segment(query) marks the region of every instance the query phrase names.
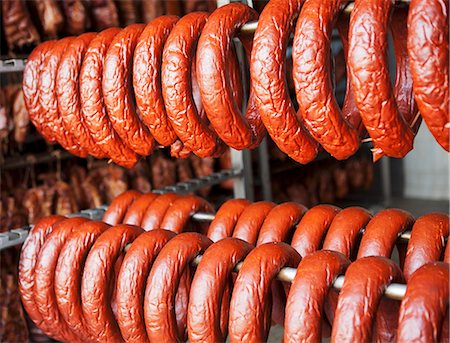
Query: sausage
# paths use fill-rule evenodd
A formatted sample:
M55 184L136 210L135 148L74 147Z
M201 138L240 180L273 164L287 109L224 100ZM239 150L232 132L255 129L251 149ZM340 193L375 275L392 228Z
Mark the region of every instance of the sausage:
M297 226L292 239L291 246L303 257L304 257L313 252L320 249L324 238L333 220L340 210L338 207L330 205L318 205L306 212Z
M126 26L139 22L138 20L138 16L140 12L140 10L138 14L136 6L141 3L131 0L123 0L121 1L116 1L116 5L118 8L118 12L120 20L120 22L122 26Z
M243 117L240 110L240 103L236 103L233 99L233 90L227 75L227 66L231 50L233 36L247 22L257 20L258 16L257 12L245 5L237 3L220 7L211 14L203 30L198 43L197 52L197 74L202 102L209 120L219 137L230 147L240 150L248 148L253 148L259 145L265 134L265 129L255 105L253 91L249 95L249 103L253 105L247 107L247 111ZM240 35L239 38L249 56L251 52L252 41L250 36Z
M172 205L179 197L179 196L173 193L167 193L162 195L161 195L150 204L146 211L141 223L141 227L145 230L148 231L160 228L165 215L167 211Z
M26 2L30 9L30 13L32 17L37 16L39 21L38 26L40 33L44 35L46 39L53 39L57 38L64 23L64 18L57 1L53 0L33 0L33 1Z
M81 105L82 114L84 118L84 122L90 133L92 138L102 151L116 163L122 166L129 168L133 167L138 162L137 155L130 149L126 147L112 126L111 122L108 117L104 104L102 89L102 78L105 58L107 50L115 36L120 30L116 28L112 28L101 32L91 41L86 52L80 72L80 77L79 81Z
M229 335L230 343L247 341L252 342L259 341L257 342L266 341L271 323L270 315L272 306L271 285L279 271L284 267L296 267L301 259L300 255L291 247L284 243L267 243L258 247L251 251L244 261L235 283L230 304Z
M288 243L293 233L293 229L299 222L308 209L304 206L293 202L286 202L272 208L266 217L260 230L256 246L266 243L273 242L284 242Z
M119 26L119 20L116 6L113 0L90 0L89 3L93 24L96 30L100 31L112 27Z
M87 33L73 39L63 54L60 61L56 77L56 92L59 112L63 129L70 133L83 149L88 152L93 156L97 158L103 158L105 155L96 144L91 137L89 131L86 127L83 121L84 117L81 114L81 106L79 92L79 73L85 52L90 42L96 35L95 33Z
M82 225L88 221L86 218L76 217L60 221L54 224L53 231L48 236L40 251L35 270L35 277L34 296L37 307L43 319L41 323L34 322L43 331L48 335L58 340L69 341L77 341L76 335L72 332L67 324L62 317L58 309L54 287L54 280L56 267L61 250L70 234L75 231L80 230Z
M144 299L142 296L145 290L147 279L154 261L166 243L175 236L175 233L169 231L156 229L142 234L136 238L127 252L123 260L117 279L117 295L116 299L117 311L117 320L123 339L127 342L148 342L143 311Z
M214 242L216 242L227 237L231 237L236 224L239 218L245 209L251 204L248 200L244 199L231 199L222 204L216 214L213 220L210 224L208 229L207 236Z
M141 114L142 120L146 125L153 136L159 144L167 146L175 142L177 136L170 123L167 116L161 89L161 71L163 48L169 34L179 18L175 16L162 16L151 21L144 29L139 38L134 52L133 73L133 84L136 100L136 104Z
M298 267L295 277L291 286L286 306L286 313L284 337L283 342L289 342L322 341L322 324L324 309L328 294L332 289L333 283L338 276L344 274L351 261L340 253L331 251L322 250L313 253L303 258Z
M359 149L359 139L357 130L348 123L343 116L336 101L331 80L331 37L334 23L346 1L331 1L324 4L321 0L310 0L305 2L296 25L293 46L293 76L297 99L304 124L314 139L318 141L326 151L339 160L343 160L353 155Z
M390 257L395 243L399 235L403 232L410 229L414 223L414 219L409 212L397 209L385 209L374 216L367 225L361 241L357 256L357 259L368 256L379 256Z
M439 213L430 213L417 219L412 228L411 236L409 240L403 271L406 280L408 280L414 272L422 266L430 262L438 261L440 260L445 248L445 238L447 238L449 234L449 217L447 214Z
M162 68L161 72L162 92L165 106L168 118L176 134L188 149L192 151L200 157L204 157L213 156L223 149L223 145L215 133L207 125L203 120L199 119L199 115L193 100L191 90L191 62L194 54L197 41L206 22L208 15L202 12L195 12L185 16L177 22L167 39L164 47Z
M148 207L149 207L152 202L158 198L158 194L152 193L148 193L142 195L133 202L128 208L122 223L127 224L141 226L141 223L144 216Z
M449 265L441 262L432 262L424 265L418 269L413 273L408 281L405 295L401 303L399 317L397 342L410 342L414 341L433 342L439 342L446 338L441 335L442 325L447 311L449 300Z
M182 333L178 332L176 315L175 310L175 298L180 280L183 273L188 269L191 262L198 254L202 254L212 242L207 237L197 233L182 233L175 237L165 245L156 259L149 275L144 298L144 313L147 332L149 340L157 342L162 341L178 342L186 340L186 321L182 326ZM182 318L187 314L181 313ZM187 307L183 310L187 311Z
M14 97L12 110L14 126L14 140L17 144L21 145L21 144L25 143L29 128L29 115L25 105L22 89L19 89Z
M449 112L448 106L449 100L449 47L448 43L449 27L448 21L449 1L445 0L430 1L422 0L414 0L410 3L408 15L408 33L407 44L414 94L417 105L424 120L436 140L445 150L450 151L450 135Z
M360 207L350 207L340 211L333 219L324 241L322 249L336 251L341 253L346 257L353 260L355 259L358 247L358 243L362 236L362 234L372 217L371 213L365 209Z
M158 17L163 15L165 11L164 4L162 0L143 0L142 3L142 12L143 20L146 24L150 22Z
M141 121L135 107L132 80L130 76L132 70L133 56L134 50L138 39L145 26L141 24L133 24L120 31L114 38L111 43L106 54L103 71L102 86L103 96L109 119L113 127L124 143L127 146L139 155L146 156L150 154L153 148L154 142L153 138L147 128Z
M285 78L285 62L286 50L290 34L293 28L294 19L298 16L303 0L272 0L265 7L258 21L258 27L255 34L252 51L250 67L252 86L254 91L256 104L262 120L269 134L280 149L296 161L305 164L314 160L318 152L318 145L309 135L300 123L296 114L290 97Z
M135 226L122 224L111 228L104 232L97 240L92 247L86 260L82 277L81 288L82 310L88 332L99 341L104 341L108 340L117 341L122 341L121 335L110 305L110 299L114 285L111 281L114 277L114 266L121 255L126 245L130 243L144 231L140 228Z
M187 196L181 197L175 201L168 209L160 226L163 229L169 230L178 233L180 233L189 229L188 223L191 217L194 213L199 212L213 213L214 211L212 205L202 198L193 195L191 196ZM203 228L201 225L197 225L200 233L203 233ZM191 227L194 223L190 223Z
M394 2L387 0L377 0L368 2L363 0L356 0L350 19L348 63L355 100L365 127L373 141L375 149L380 149L389 157L404 157L413 147L414 134L397 106L392 89L388 67L387 52L387 34L389 19Z
M188 317L188 333L190 342L208 342L213 343L226 341L228 328L228 321L230 298L230 294L226 297L226 291L232 283L233 270L238 262L242 261L253 248L251 245L244 241L234 238L224 238L224 239L210 246L205 252L197 268L193 279L189 298ZM224 322L220 321L224 318Z
M63 0L61 2L65 17L64 30L67 34L72 35L79 35L86 31L86 26L89 13L85 13L87 12L82 0Z
M94 341L95 337L90 336L85 325L81 304L81 279L86 258L90 249L96 240L109 226L109 225L102 222L91 221L83 223L82 230L75 231L70 234L60 252L55 270L55 275L54 280L55 285L54 289L59 310L62 317L79 340L86 341Z
M102 221L107 223L110 225L114 225L118 224L122 222L130 206L140 197L141 197L141 193L133 190L130 190L123 193L114 199L103 216Z
M450 245L448 241L448 237L447 240L446 248L444 253L444 257L443 261L447 263L450 263Z
M44 123L44 113L41 107L39 99L40 88L39 85L40 74L42 69L43 63L54 46L55 41L47 41L37 46L29 56L24 70L22 87L24 96L25 104L32 122L38 131L42 133L42 127ZM55 142L55 137L48 135L44 138L46 138L48 142Z
M256 202L246 207L240 216L235 226L232 237L239 238L253 245L255 245L257 241L259 233L265 219L271 210L275 207L275 203L264 201L259 201L261 202Z
M347 270L343 287L340 292L335 318L333 322L331 341L348 342L389 341L395 338L395 332L389 332L390 336L379 337L379 331L373 333L373 324L376 318L377 324L382 319L383 311L376 311L383 306L383 302L388 302L390 301L381 299L385 289L391 283L403 283L404 279L400 269L393 261L384 257L376 256L369 256L357 260L350 265ZM392 313L396 315L395 309L399 307L397 303L392 309ZM394 320L394 326L396 326L396 320Z
M35 274L35 269L39 253L47 237L52 231L54 227L54 224L64 219L64 217L55 215L46 217L39 220L30 231L21 251L18 269L18 286L22 303L28 315L33 322L40 323L43 319L36 305L34 296Z

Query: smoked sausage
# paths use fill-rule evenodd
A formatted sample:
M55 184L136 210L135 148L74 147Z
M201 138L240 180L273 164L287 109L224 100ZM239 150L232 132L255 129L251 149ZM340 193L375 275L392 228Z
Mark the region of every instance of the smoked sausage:
M142 228L147 231L161 228L161 224L167 211L179 197L179 196L173 193L167 193L162 195L161 195L150 204L146 211L141 223Z
M121 223L129 208L140 196L141 198L141 193L133 190L129 190L116 197L109 206L107 210L104 214L102 220L110 225L115 225Z
M127 224L141 226L141 223L144 216L148 207L150 206L152 202L158 198L158 194L149 192L151 193L144 194L138 197L128 208L122 223Z

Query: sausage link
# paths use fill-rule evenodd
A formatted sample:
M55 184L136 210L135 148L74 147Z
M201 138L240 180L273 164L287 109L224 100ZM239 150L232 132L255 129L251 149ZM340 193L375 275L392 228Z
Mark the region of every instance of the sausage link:
M25 103L30 119L38 131L41 133L45 124L44 113L39 101L40 85L39 87L40 73L41 73L44 61L54 46L57 41L47 41L37 46L28 57L23 76L23 81L22 85ZM51 135L46 135L44 138L49 142L56 142L55 138Z
M300 222L297 226L292 239L291 246L303 257L304 257L313 252L320 249L327 232L333 220L340 210L339 208L331 205L318 205L309 210L302 218Z
M120 31L118 28L110 28L99 33L90 43L87 49L80 72L80 90L81 108L84 121L93 139L103 152L119 165L129 168L133 167L138 161L137 155L123 143L121 139L112 126L111 122L108 117L104 103L102 88L102 83L104 64L107 51L114 38Z
M251 251L243 263L235 283L231 299L230 308L229 331L230 342L257 342L266 341L271 324L271 320L270 316L272 304L271 286L279 271L284 267L296 267L301 259L300 255L292 248L288 245L284 243L268 243L260 246Z
M48 236L41 250L36 264L35 275L34 297L38 309L43 319L41 323L35 323L38 327L48 335L56 339L68 342L73 341L77 342L80 341L64 320L58 308L57 303L54 285L54 278L59 255L67 239L72 232L82 229L83 224L89 221L85 218L75 217L60 221L54 224L53 231Z
M175 142L177 136L170 123L167 116L161 89L161 71L163 48L168 36L179 18L175 16L162 16L153 20L145 27L138 40L134 54L133 69L133 84L137 106L141 114L143 122L145 123L153 136L159 144L167 146Z
M335 318L332 327L332 335L331 340L337 342L364 342L373 341L392 341L395 336L395 332L389 332L390 337L380 337L378 330L373 334L374 322L376 318L377 323L382 320L381 315L385 312L381 311L383 303L393 302L386 299L381 299L384 291L390 283L403 283L404 279L400 269L394 262L386 258L377 256L369 256L358 260L352 263L347 270L343 287L340 292ZM393 315L397 315L398 303L393 303L390 309ZM396 317L393 324L396 326Z
M57 72L56 79L56 92L59 112L63 129L70 133L73 137L83 149L96 158L103 158L105 155L92 139L90 134L84 123L84 118L81 114L81 105L79 91L79 80L80 70L87 47L92 39L97 35L94 33L87 33L73 39L66 49L61 58Z
M141 295L145 292L146 282L154 261L165 244L175 236L175 233L169 231L156 229L142 234L136 238L127 252L123 260L117 280L117 320L122 336L126 342L149 342L146 331L143 308L144 304L144 299Z
M158 194L149 192L151 193L144 194L138 197L128 208L122 223L127 224L141 226L142 220L145 214L147 209L151 204L155 200L158 198Z
M323 250L315 252L307 256L300 262L287 299L284 337L283 342L299 342L314 341L319 342L322 338L322 321L324 309L328 294L332 289L333 282L339 275L344 274L351 261L340 253L336 252Z
M414 134L405 119L400 112L395 100L389 75L387 53L387 35L389 20L394 3L390 0L377 0L371 1L355 0L350 20L348 64L356 103L365 126L374 143L375 149L381 149L387 156L396 157L404 157L413 147Z
M261 201L252 204L245 208L238 220L235 226L232 237L239 238L253 245L255 245L257 241L260 230L263 224L265 219L270 211L275 207L274 203L265 201Z
M422 266L430 262L438 261L440 260L445 248L445 239L449 234L449 217L447 214L439 213L430 213L417 219L412 228L411 236L408 245L403 271L406 280L408 280L414 272Z
M448 238L447 237L447 242L445 251L444 253L444 257L443 261L447 263L450 263L450 246Z
M244 24L258 18L258 13L246 5L235 3L221 7L213 12L209 18L203 30L198 43L197 54L197 73L202 101L209 120L220 138L229 146L235 149L255 148L264 137L265 129L255 105L247 106L247 111L243 117L240 110L240 103L236 103L233 98L233 90L227 75L229 59L233 37ZM241 34L239 38L249 56L251 52L252 38ZM253 93L251 89L249 97L249 103L254 104Z
M82 341L94 341L95 337L90 336L85 324L82 311L81 296L81 280L85 261L89 251L96 240L106 229L110 227L107 223L91 221L89 222L84 222L82 229L72 232L67 239L59 255L55 273L55 292L58 307L63 318L75 335Z
M122 222L130 206L140 197L141 197L141 193L133 190L129 190L116 197L109 206L107 210L104 214L102 220L110 225L116 225Z
M312 161L316 157L318 150L317 144L309 135L300 123L290 99L285 76L285 65L284 61L289 37L293 27L293 22L299 13L303 0L271 0L265 7L259 19L254 39L250 67L252 85L254 90L256 104L262 120L268 132L279 148L293 159L304 164Z
M434 262L423 265L413 273L408 281L405 295L402 300L400 310L397 342L401 343L406 342L420 341L425 342L440 342L447 337L442 336L442 324L448 310L449 298L449 264L440 262Z
M81 287L82 309L86 326L90 334L99 341L122 341L122 337L117 323L111 308L110 303L113 296L113 290L115 286L111 280L114 280L114 268L126 245L130 243L144 231L140 228L135 226L123 224L110 228L101 235L94 244L86 260L82 278Z
M424 120L436 140L445 150L450 151L450 135L449 110L448 106L449 100L449 45L448 41L449 29L448 19L449 11L449 0L412 0L409 7L408 22L408 36L407 43L409 60L415 98L417 105Z
M161 195L150 204L146 211L141 223L141 227L145 230L148 231L160 228L163 221L165 215L167 211L179 197L179 196L173 193L167 193L162 195Z
M189 267L190 262L199 254L202 254L212 242L207 237L200 234L191 232L178 235L165 245L156 259L151 270L147 283L144 300L144 314L148 336L150 341L158 342L163 341L178 342L186 340L186 320L183 324L183 333L178 332L177 325L177 320L175 310L175 299L180 279L183 274ZM181 317L185 317L187 313L181 313ZM187 301L186 306L183 310L187 312Z
M222 205L220 207L215 216L213 220L210 224L208 230L207 236L214 242L216 242L227 237L231 237L236 224L237 224L238 220L245 209L251 204L248 200L244 199L232 199L227 201Z
M244 259L253 247L246 242L235 238L224 238L224 239L210 246L205 252L197 268L192 282L189 300L188 315L188 333L190 342L208 342L213 343L225 341L227 336L230 298L231 294L226 297L226 290L232 285L233 277L233 271L237 263ZM220 321L224 318L224 322Z
M297 99L304 124L314 139L318 141L326 151L339 160L343 160L353 155L359 149L359 139L357 130L348 123L343 116L334 95L331 76L331 36L334 23L342 8L347 4L347 0L337 0L324 2L320 0L307 0L303 6L296 26L293 47L293 75Z

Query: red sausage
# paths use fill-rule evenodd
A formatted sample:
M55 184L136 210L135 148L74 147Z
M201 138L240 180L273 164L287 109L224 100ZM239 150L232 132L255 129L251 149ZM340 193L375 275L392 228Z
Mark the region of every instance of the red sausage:
M157 229L161 227L161 224L167 211L172 205L179 197L179 196L173 193L167 193L162 195L161 195L150 204L146 211L141 223L142 228L147 231Z
M190 342L208 342L213 343L225 341L227 336L229 308L230 298L231 294L225 295L227 288L231 286L233 280L232 275L235 266L246 257L253 247L248 243L236 238L224 238L224 239L210 246L205 252L197 268L193 279L189 298L188 317L188 333ZM221 321L224 318L225 322Z
M154 193L148 193L142 195L135 200L128 208L126 214L122 223L127 224L141 226L142 220L145 214L147 209L151 204L154 200L158 198L158 194Z
M427 342L440 342L448 338L441 335L444 319L448 310L449 298L449 264L440 262L433 262L424 265L415 271L408 281L405 295L402 300L400 310L397 342L401 343L418 341Z
M304 124L311 134L331 155L340 160L346 159L354 154L359 149L359 139L357 130L348 123L343 116L334 95L331 74L331 37L334 23L342 8L346 5L347 1L334 1L308 0L303 7L296 25L293 47L293 75L298 103Z
M114 266L121 255L126 245L130 243L144 231L142 229L131 225L118 225L107 230L99 237L92 247L86 260L82 278L81 289L82 309L86 326L90 334L99 341L122 341L120 331L110 305L114 285L111 281L114 277Z
M288 245L284 243L268 243L260 246L251 251L244 261L235 283L230 304L229 334L230 342L257 342L266 341L271 323L270 317L272 304L271 285L279 271L284 267L296 267L301 259L300 255L292 248Z
M144 314L143 310L144 302L142 295L145 292L146 282L154 261L165 244L175 236L173 232L157 229L143 234L136 238L127 252L123 260L117 280L117 295L116 299L117 311L117 320L123 339L127 342L148 342L144 319Z
M116 197L109 206L107 210L104 214L102 220L110 225L114 225L118 224L122 222L130 206L140 197L141 197L141 193L133 190L129 190Z
M186 340L186 322L183 323L184 331L182 335L178 332L175 308L175 299L181 276L189 266L190 263L198 254L202 254L212 242L207 237L197 233L183 233L174 238L164 246L154 263L148 279L147 285L144 298L144 312L145 320L148 336L150 341L160 342L164 341L177 342ZM180 314L184 317L187 314Z
M295 18L298 16L303 0L271 0L265 7L258 21L258 25L254 39L250 66L251 78L255 96L255 101L262 120L269 134L280 149L296 161L304 164L312 161L316 157L318 150L317 144L308 134L300 123L290 99L285 76L285 63L286 49Z
M450 151L449 92L449 44L448 40L449 30L448 18L449 0L412 0L409 7L408 20L408 34L407 45L414 92L417 105L424 120L436 140L445 150Z

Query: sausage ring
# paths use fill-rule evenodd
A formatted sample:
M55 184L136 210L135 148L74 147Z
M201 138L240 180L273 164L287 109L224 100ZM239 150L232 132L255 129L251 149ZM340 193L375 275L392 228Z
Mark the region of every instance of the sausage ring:
M92 139L89 131L84 124L84 118L81 114L81 105L79 91L79 74L85 52L90 42L96 35L95 33L86 33L74 38L66 49L61 58L57 72L56 79L56 92L59 112L63 129L70 133L73 137L83 149L96 158L103 158L105 155Z
M284 267L296 267L301 259L300 255L292 248L288 244L282 243L267 243L260 246L251 251L243 263L235 283L230 303L229 336L231 343L236 342L259 342L266 341L271 323L270 317L272 304L271 285L279 271Z
M399 318L397 342L410 342L414 341L433 342L440 342L447 337L442 336L441 331L443 321L448 310L449 298L449 265L441 262L433 262L423 266L413 273L408 281L405 295L401 303Z
M449 45L448 41L449 29L448 19L449 7L449 0L430 1L422 0L412 0L409 7L408 22L408 34L407 43L409 60L416 103L422 116L431 132L437 141L445 150L450 151L450 129L448 104L449 100Z
M263 224L260 229L256 246L266 243L273 242L284 242L288 243L292 235L293 228L298 224L304 214L308 210L305 206L292 202L286 202L272 208L264 220Z
M376 310L383 306L383 302L389 302L385 299L381 299L385 289L391 283L403 283L404 279L400 269L393 261L383 257L375 256L369 256L355 261L349 266L345 275L345 279L343 287L340 292L335 318L333 322L331 340L341 342L365 342L372 341L373 324L376 318L379 318L384 312ZM378 339L374 338L374 341L392 341L395 337L378 337ZM377 329L375 336L380 333ZM388 333L392 335L396 333L392 332ZM380 320L377 319L377 325ZM392 314L396 314L394 310Z
M233 281L232 274L237 263L243 260L252 249L253 247L246 242L235 238L224 238L224 239L210 246L205 252L197 268L193 279L189 298L188 317L188 333L190 342L209 342L213 343L225 341L227 336L230 295L225 296L226 291Z
M18 286L22 303L31 320L36 323L41 323L43 319L36 305L34 296L35 274L35 269L39 253L48 235L52 232L54 225L65 218L61 216L50 216L40 219L30 231L21 251L18 276Z
M23 76L23 93L26 107L28 111L30 119L38 131L42 132L45 121L43 117L44 113L40 104L39 99L40 86L39 85L40 74L42 70L43 63L54 46L57 41L46 41L36 47L28 57ZM55 136L46 134L45 138L49 142L55 142Z
M270 135L279 148L293 159L304 164L312 161L316 157L318 150L317 144L309 135L300 123L289 95L285 76L285 65L284 61L289 37L293 27L293 22L299 13L303 0L271 0L265 7L258 21L258 27L255 34L250 65L251 79L255 97L255 101L262 120Z
M343 116L334 95L331 74L330 56L331 52L331 36L334 24L342 8L346 5L347 1L330 1L325 3L320 0L307 0L303 6L296 26L293 47L293 77L300 110L304 124L316 141L320 143L326 151L339 160L343 160L353 155L359 149L359 139L357 130L348 123Z
M142 234L136 238L127 252L123 260L117 280L117 295L116 299L117 311L117 319L121 332L122 336L126 342L148 342L143 313L144 298L142 296L145 290L147 279L155 259L166 243L176 235L173 232L158 229Z
M299 265L288 296L285 313L286 313L284 337L283 342L290 342L321 341L322 331L321 329L325 303L335 280L338 276L344 274L351 261L339 252L321 250L313 253L303 258Z
M161 228L162 223L165 215L167 211L172 205L179 197L177 194L171 193L168 193L161 195L150 204L146 211L141 223L141 227L145 230L148 231Z
M118 225L107 230L99 237L92 247L86 260L82 277L81 290L82 308L86 326L90 334L99 341L111 340L114 341L122 341L120 331L110 305L114 283L110 281L114 279L114 268L126 245L130 243L144 231L140 228L135 226L122 224L124 225Z
M40 251L35 270L35 277L34 296L37 307L43 319L42 323L35 323L40 329L50 336L58 340L69 341L78 341L77 337L71 330L62 317L58 308L54 286L54 278L59 255L67 239L72 232L80 230L82 225L89 220L85 218L76 217L60 221L54 224L53 231L48 236Z
M449 234L449 215L438 213L430 213L417 219L412 228L411 236L408 245L403 271L406 280L408 280L415 271L425 264L430 262L439 261L445 248L445 239Z
M265 134L265 129L258 112L254 105L253 90L250 91L249 104L244 118L240 110L240 103L236 103L233 98L233 89L227 76L229 59L233 37L244 24L258 18L257 12L248 6L238 3L234 3L219 8L210 15L199 39L197 51L197 72L202 102L209 120L219 137L230 147L240 150L248 148L253 148L259 145ZM240 35L239 37L249 57L250 56L252 40L249 36Z
M240 216L235 226L232 237L239 238L253 245L255 245L257 241L260 230L263 224L265 219L270 211L275 207L275 203L264 201L259 201L261 202L256 202L246 207Z
M116 225L122 222L129 208L138 198L142 196L141 193L133 190L128 190L130 191L126 191L115 198L109 206L103 216L102 221L110 225Z
M155 193L151 193L144 194L138 197L128 208L124 218L123 223L126 224L141 226L142 220L145 214L147 209L153 201L157 199L159 195Z
M155 261L149 275L144 298L144 313L148 337L150 341L160 342L163 341L178 342L186 339L186 322L183 323L183 333L181 336L177 328L177 320L175 310L175 298L182 274L189 269L190 262L198 255L203 253L212 242L207 237L197 233L190 232L181 234L175 237L164 246ZM187 311L187 301L186 306L182 311ZM187 313L180 313L183 318Z
M71 233L67 239L59 255L55 273L55 292L58 307L63 318L75 335L82 341L94 341L95 337L90 336L84 322L81 301L81 280L84 264L89 251L96 240L110 225L102 222L90 221L83 223L82 230L78 230Z
M144 24L134 24L126 27L115 36L110 45L106 54L103 71L102 86L103 96L109 119L113 127L124 143L127 146L139 155L144 156L148 156L153 149L154 141L148 129L141 121L134 105L134 97L131 76L131 72L133 60L133 53L139 37L144 28Z
M133 167L138 161L137 155L123 143L119 136L112 126L111 122L108 117L104 103L102 88L102 78L105 58L107 50L116 35L120 30L116 28L111 28L101 32L90 42L84 58L80 73L80 94L82 114L84 118L84 122L90 133L92 138L104 153L112 159L116 163L122 166L129 168Z
M153 136L159 144L167 146L175 142L177 138L176 134L168 120L161 89L161 71L163 48L169 34L179 18L175 16L162 16L155 19L146 25L138 40L134 54L133 71L133 86L135 94L137 107L139 108L143 121L147 126Z
M207 236L214 242L216 242L227 237L231 237L236 224L239 218L245 209L251 204L248 200L244 199L232 199L227 201L222 205L220 207L215 216L213 220L210 224L208 230Z
M321 245L333 220L340 210L338 207L330 205L318 205L306 212L297 226L292 239L291 246L303 257L321 248Z
M403 157L412 149L414 136L413 132L400 112L393 94L388 67L387 52L387 35L389 19L393 5L393 1L379 0L370 1L360 0L355 0L354 7L350 17L348 62L355 100L365 127L373 141L375 149L380 149L387 155L393 157Z
M444 257L443 261L447 263L450 263L450 245L448 239L447 240L446 248L444 253Z
M160 226L163 229L172 231L176 233L180 233L189 229L187 224L194 213L199 212L213 213L214 211L212 205L202 198L193 195L191 196L187 196L181 197L175 201L171 207L169 207ZM199 223L195 224L191 222L190 225L197 227L198 232L202 233L207 230Z

